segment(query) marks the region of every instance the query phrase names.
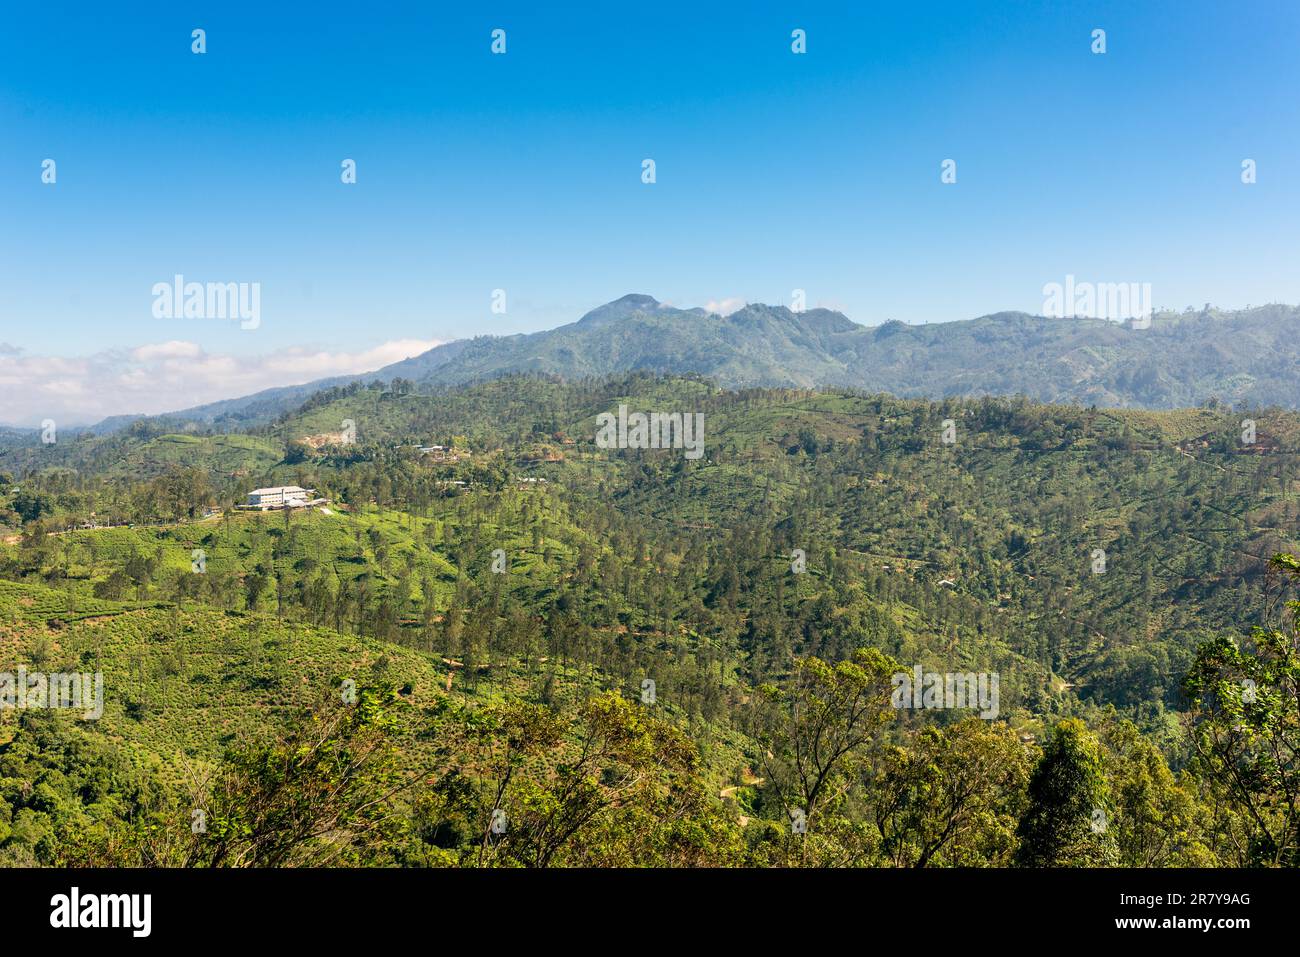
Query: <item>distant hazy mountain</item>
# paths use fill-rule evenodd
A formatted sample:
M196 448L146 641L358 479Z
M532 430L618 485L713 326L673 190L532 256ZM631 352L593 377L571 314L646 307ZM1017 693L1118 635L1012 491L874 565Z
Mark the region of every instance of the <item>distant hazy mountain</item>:
M784 306L750 305L726 317L665 306L648 296L630 295L592 311L575 323L532 335L459 341L378 371L376 377L453 384L512 371L540 371L570 377L636 370L701 373L728 387L759 385L843 385L907 396L931 397L1021 393L1041 401L1161 408L1199 405L1207 399L1300 407L1300 308L1273 305L1234 313L1207 312L1157 315L1146 329L1104 320L1047 318L1020 313L1001 313L970 320L922 325L889 322L877 327L862 327L838 312L815 308L797 314ZM454 346L461 350L450 360L440 354Z
M446 346L439 346L422 356L386 367L378 375L452 384L508 372L529 371L552 373L569 378L635 370L701 373L727 386L798 384L810 385L844 380L838 337L867 331L838 313L818 309L796 314L783 307L752 305L724 318L699 309L676 309L643 295L629 295L591 311L575 323L544 332L506 337L483 337L451 344L462 348L454 360L429 364Z
M573 378L636 370L702 374L727 387L836 385L915 397L1021 394L1042 401L1092 405L1167 408L1199 405L1213 397L1225 402L1300 408L1300 308L1276 305L1234 312L1207 311L1156 315L1148 328L1091 319L1060 319L1004 312L971 320L917 325L892 321L876 327L862 327L836 311L813 309L797 313L785 307L753 304L724 317L701 310L670 307L646 295L629 295L592 310L575 323L532 334L455 341L365 375L336 378L263 392L175 413L172 417L220 424L270 420L321 388L350 382L405 378L420 384L452 385L512 372L538 372Z

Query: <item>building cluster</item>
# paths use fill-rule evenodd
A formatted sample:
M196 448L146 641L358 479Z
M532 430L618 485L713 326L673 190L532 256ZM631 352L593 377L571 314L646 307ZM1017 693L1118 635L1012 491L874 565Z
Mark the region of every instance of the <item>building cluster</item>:
M467 450L452 447L445 447L441 445L417 446L419 454L434 463L454 463L471 457Z
M296 486L282 486L256 489L248 493L246 504L238 507L245 509L262 510L309 507L327 504L327 499L315 497L315 489L306 489Z

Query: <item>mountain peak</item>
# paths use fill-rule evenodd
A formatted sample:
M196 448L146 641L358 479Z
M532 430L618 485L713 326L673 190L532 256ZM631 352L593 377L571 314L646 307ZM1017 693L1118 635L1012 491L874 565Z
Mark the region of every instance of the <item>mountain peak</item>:
M625 318L637 313L652 312L667 308L653 297L645 294L628 294L587 312L579 321L580 324L589 324Z
M646 294L637 294L629 293L610 304L611 305L625 304L641 308L650 308L657 307L661 304L654 297Z

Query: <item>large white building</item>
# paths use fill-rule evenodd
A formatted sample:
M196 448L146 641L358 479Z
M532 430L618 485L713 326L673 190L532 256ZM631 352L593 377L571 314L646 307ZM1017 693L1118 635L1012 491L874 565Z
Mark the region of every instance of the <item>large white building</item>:
M315 490L293 486L258 488L248 493L246 508L260 508L303 507L309 504L309 497Z

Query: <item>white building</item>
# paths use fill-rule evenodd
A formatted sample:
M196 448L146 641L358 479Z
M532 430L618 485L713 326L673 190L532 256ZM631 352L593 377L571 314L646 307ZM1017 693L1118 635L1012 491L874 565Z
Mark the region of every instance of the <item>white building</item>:
M315 490L293 486L258 488L249 493L245 507L262 509L288 507L303 507L309 504L309 497Z

